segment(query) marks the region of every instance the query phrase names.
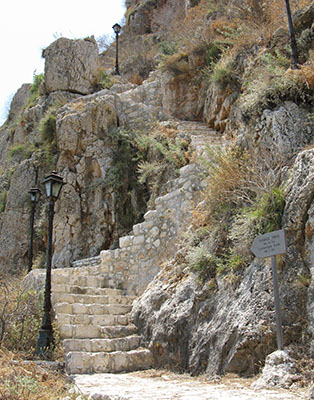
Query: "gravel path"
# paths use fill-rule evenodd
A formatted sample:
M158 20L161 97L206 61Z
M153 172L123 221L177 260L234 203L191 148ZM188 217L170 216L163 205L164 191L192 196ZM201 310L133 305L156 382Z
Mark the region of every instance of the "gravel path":
M306 390L300 389L294 391L290 390L268 389L256 391L250 388L252 380L236 378L231 376L228 376L216 382L209 381L204 377L193 378L187 375L178 375L163 371L150 370L150 371L139 372L120 374L104 374L82 375L75 375L74 380L79 390L84 394L89 395L94 394L93 399L98 400L170 400L174 399L179 400L256 400L275 400L306 399Z

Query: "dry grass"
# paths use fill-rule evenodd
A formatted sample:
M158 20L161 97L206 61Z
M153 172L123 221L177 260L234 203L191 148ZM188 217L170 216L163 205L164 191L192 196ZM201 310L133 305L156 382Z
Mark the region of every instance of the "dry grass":
M55 400L60 399L69 394L70 384L68 379L61 372L54 370L50 370L39 365L34 362L26 362L14 354L6 350L0 348L0 400L20 400L24 399L33 400ZM73 393L71 399L76 399L76 395Z
M314 50L310 50L309 55L308 61L297 70L293 70L289 69L287 72L287 75L289 79L296 80L305 85L309 89L313 89L314 87Z

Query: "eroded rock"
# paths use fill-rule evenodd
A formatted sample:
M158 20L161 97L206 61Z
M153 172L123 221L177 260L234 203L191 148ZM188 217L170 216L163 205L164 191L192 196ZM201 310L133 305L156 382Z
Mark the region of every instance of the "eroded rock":
M60 38L51 44L48 48L44 50L45 66L45 86L48 93L60 90L83 94L88 94L92 92L97 82L99 69L98 62L98 47L95 39L92 37L82 40L72 40L65 38Z
M288 388L294 383L302 379L302 377L297 369L294 361L290 355L288 351L282 350L277 350L267 356L264 368L263 368L261 376L253 385L253 388L259 390L265 388L275 387L282 388Z

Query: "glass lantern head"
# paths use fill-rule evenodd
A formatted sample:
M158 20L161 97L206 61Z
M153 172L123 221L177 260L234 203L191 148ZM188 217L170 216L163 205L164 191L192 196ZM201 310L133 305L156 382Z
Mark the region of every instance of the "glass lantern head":
M38 201L41 194L40 190L38 189L40 188L34 187L30 189L28 193L30 194L30 199L32 203L36 202Z
M117 24L112 25L114 26L112 27L115 33L115 34L119 34L121 30L121 26L120 25L116 23Z
M47 176L43 182L45 186L46 195L48 199L50 199L57 200L59 196L62 186L66 183L63 182L63 178L59 175L58 175L56 171L54 171L48 176Z

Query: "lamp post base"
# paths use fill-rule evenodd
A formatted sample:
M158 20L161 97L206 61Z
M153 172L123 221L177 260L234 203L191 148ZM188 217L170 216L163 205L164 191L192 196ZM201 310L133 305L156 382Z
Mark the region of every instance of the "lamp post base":
M52 330L48 329L40 329L36 348L35 353L38 356L42 359L46 359L47 357L47 352L53 348L54 343L54 339Z

